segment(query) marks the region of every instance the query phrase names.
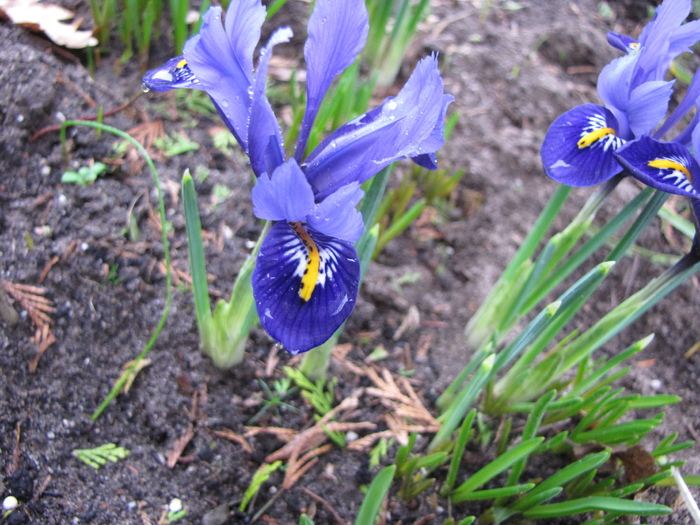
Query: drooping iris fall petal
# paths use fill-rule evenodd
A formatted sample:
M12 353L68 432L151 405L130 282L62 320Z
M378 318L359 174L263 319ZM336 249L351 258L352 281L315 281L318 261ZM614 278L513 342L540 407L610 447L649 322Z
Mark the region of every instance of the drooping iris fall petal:
M290 353L295 354L309 350L324 343L345 321L355 305L360 277L360 267L356 250L350 242L327 236L299 223L280 221L275 224L263 241L252 277L254 295L261 324L272 338L281 342Z
M612 153L624 142L617 134L617 121L611 112L604 107L592 104L586 104L574 108L559 116L550 127L545 137L541 150L542 161L547 175L561 183L573 186L591 186L607 180L622 170Z
M616 152L617 159L633 176L649 186L666 192L700 199L700 166L688 149L679 143L671 142L663 142L647 137L643 137L628 143Z

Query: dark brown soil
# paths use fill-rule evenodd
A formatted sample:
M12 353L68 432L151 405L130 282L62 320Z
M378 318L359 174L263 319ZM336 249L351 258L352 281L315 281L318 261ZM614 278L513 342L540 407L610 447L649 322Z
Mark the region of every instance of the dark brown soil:
M65 166L57 131L31 138L44 127L121 106L142 90L136 62L118 66L118 52L104 57L92 78L77 55L58 49L42 38L0 22L0 260L0 281L40 286L55 306L51 331L55 338L31 373L29 367L37 355L34 328L26 310L14 326L0 320L0 495L17 494L25 508L0 523L157 524L172 498L181 498L189 513L180 523L246 523L247 517L232 510L227 520L215 521L211 511L222 504L235 510L255 471L283 442L269 433L247 438L245 444L220 435L227 429L241 436L259 408L260 378L271 384L290 360L258 329L254 329L243 364L230 371L218 371L199 350L191 296L179 273L168 322L129 392L118 397L95 423L89 419L127 363L139 354L158 322L165 305L165 281L154 185L148 172L133 159L114 165L93 184L83 187L59 182ZM617 54L604 41L607 29L635 32L647 13L638 14L638 2L609 2L614 19L602 18L594 0L575 2L520 0L516 11L506 2L463 2L437 0L411 54L416 57L438 49L443 60L446 90L457 98L451 109L462 115L452 139L439 156L444 166L467 169L445 221L421 221L389 245L370 269L354 313L340 342L352 345L346 360L332 363L338 402L371 383L352 371L380 344L391 354L382 364L394 372L414 368L413 387L428 407L470 357L462 329L501 272L557 185L543 176L538 149L549 123L561 112L583 101L596 101L595 80L602 66ZM182 130L200 146L195 152L156 160L164 184L174 269L188 272L183 213L176 192L183 170L210 174L198 187L203 228L210 233L206 250L212 293L227 296L235 275L260 230L250 207L251 174L240 153L226 154L214 148L210 129L222 125L214 114L191 128L177 111L173 94L147 94L104 122L123 130L162 119L167 133ZM698 390L700 356L683 356L700 338L698 285L690 279L604 349L612 354L653 331L657 336L621 385L634 392L679 394L684 402L669 408L662 430L649 438L650 446L668 432L678 431L680 441L696 438L700 413ZM283 492L266 511L266 523L293 524L303 511L313 515L317 524L353 521L363 497L360 489L377 471L367 469L367 452L331 448L292 489ZM576 324L585 327L665 268L637 255L621 262ZM113 157L114 138L82 127L69 130L70 168ZM93 447L113 442L132 452L127 459L95 471L71 455L73 450ZM298 431L314 424L311 411L297 394L289 402L302 411L267 412L254 426L286 427ZM408 509L391 496L388 523L411 523L432 513L441 524L447 512L424 501L418 509ZM300 58L306 4L291 4L281 16L297 30L298 40L281 53ZM648 494L648 500L670 504L677 512L654 523L690 522L673 489ZM380 402L363 398L362 410L350 414L351 422L369 421L388 428ZM680 256L656 222L642 238L644 248ZM280 489L283 473L275 473L252 506L257 510ZM627 181L603 213L610 215L638 191ZM698 445L682 454L686 475L700 472ZM576 190L558 226L574 215L591 190ZM168 454L190 430L193 435L174 468L167 467ZM395 338L396 331L414 306L419 313L419 325ZM131 213L142 236L137 243L124 234ZM218 203L214 191L219 184L231 189L230 195ZM169 57L165 41L152 64ZM268 376L267 365L276 353L279 361ZM457 516L472 512L463 505Z

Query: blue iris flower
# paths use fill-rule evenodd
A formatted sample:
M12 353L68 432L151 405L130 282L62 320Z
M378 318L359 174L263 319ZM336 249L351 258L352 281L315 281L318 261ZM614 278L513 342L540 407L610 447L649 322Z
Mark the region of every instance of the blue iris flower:
M183 54L144 75L145 86L158 92L181 87L207 91L218 112L248 156L258 179L252 193L255 216L275 222L262 244L253 275L253 291L260 320L267 332L293 354L309 350L327 341L354 309L360 278L360 266L354 245L365 229L357 205L363 195L360 185L392 162L408 156L421 166L433 169L437 167L435 152L444 144L444 116L453 97L445 94L435 55L422 60L397 96L335 130L305 158L306 144L320 105L334 78L355 61L367 38L368 22L364 0L317 0L309 22L304 54L307 67L307 104L293 158L285 160L281 131L265 93L267 72L273 46L288 41L292 34L290 28L279 28L260 51L256 69L252 64L266 10L259 0L233 0L224 16L220 7L210 7L204 15L201 31L186 42Z
M614 154L624 143L652 133L666 116L674 81L665 81L664 77L673 59L700 39L700 21L684 22L690 12L692 0L665 0L657 10L654 18L643 30L638 41L615 33L609 33L607 41L628 54L614 60L601 71L597 88L604 105L586 104L576 107L557 118L550 127L544 139L541 155L547 175L562 183L573 186L591 186L609 179L623 170ZM654 134L661 136L688 111L689 106L685 105L677 110ZM696 97L691 97L692 105Z

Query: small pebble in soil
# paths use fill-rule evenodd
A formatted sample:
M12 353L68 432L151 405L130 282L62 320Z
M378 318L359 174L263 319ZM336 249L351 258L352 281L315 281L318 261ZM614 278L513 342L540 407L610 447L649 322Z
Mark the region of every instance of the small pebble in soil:
M5 512L14 510L18 505L19 503L16 497L12 496L8 496L3 500L2 507Z
M228 504L224 503L206 512L202 519L202 525L223 525L227 521L229 517L229 513Z
M180 512L183 508L183 503L181 502L183 501L178 498L173 498L170 502L168 506L168 508L169 512L174 513Z
M657 391L662 389L663 388L663 384L661 380L657 379L652 379L649 383L650 387L655 390Z

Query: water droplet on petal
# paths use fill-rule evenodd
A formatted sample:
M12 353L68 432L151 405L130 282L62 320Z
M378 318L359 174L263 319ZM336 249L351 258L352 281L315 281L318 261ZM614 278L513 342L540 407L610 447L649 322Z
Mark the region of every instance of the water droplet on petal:
M248 94L252 96L254 92L254 89L252 85L250 87L249 85L248 91L247 89L248 93Z
M147 93L150 91L150 88L144 83L141 88L142 90L142 92Z
M223 108L227 108L229 107L229 103L227 99L223 99L221 103L221 104Z
M387 110L391 111L395 110L398 106L398 103L394 100L390 100L386 102L385 106Z

